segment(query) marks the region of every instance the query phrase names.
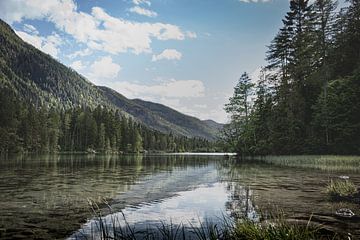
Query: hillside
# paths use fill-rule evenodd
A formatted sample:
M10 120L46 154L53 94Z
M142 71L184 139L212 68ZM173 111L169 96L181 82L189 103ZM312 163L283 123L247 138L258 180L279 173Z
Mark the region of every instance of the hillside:
M159 131L168 133L173 132L182 135L194 137L200 137L212 140L215 139L217 132L222 125L217 123L216 127L206 121L202 121L194 117L188 116L161 104L149 102L138 99L130 100L112 89L105 87L99 87L103 92L103 93L113 104L132 116L136 116L137 119L146 124Z
M0 78L1 88L7 88L12 90L17 98L37 106L47 106L51 108L62 109L70 109L76 107L88 107L92 109L99 105L105 106L114 109L118 109L122 114L130 117L146 126L165 133L172 133L176 135L181 135L189 137L199 137L214 140L218 131L217 128L210 124L205 124L199 119L182 114L164 105L147 102L140 100L130 100L117 92L109 88L96 86L75 71L63 65L56 60L27 43L17 36L8 24L0 20Z
M213 126L206 121L202 121L194 117L189 116L181 113L175 110L164 105L147 101L144 101L140 99L135 99L134 102L155 114L164 120L184 131L184 135L189 135L200 136L205 138L210 139L217 135L219 128Z
M215 129L220 130L223 128L223 124L218 123L213 120L209 120L211 119L207 120L203 120L202 122L204 123L211 128Z
M16 35L14 31L4 22L0 20L0 77L1 87L5 86L11 89L15 92L17 97L38 106L46 105L50 107L61 108L66 109L79 106L87 106L92 108L98 105L110 105L106 98L99 92L96 86L74 71L58 62L49 55L45 54L29 44L26 43Z

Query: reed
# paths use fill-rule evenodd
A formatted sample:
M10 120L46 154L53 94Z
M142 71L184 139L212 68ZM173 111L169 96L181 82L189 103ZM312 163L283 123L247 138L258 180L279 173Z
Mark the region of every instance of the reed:
M291 155L287 156L270 156L254 157L254 159L271 164L278 165L278 166L297 167L315 169L331 171L345 171L356 172L360 171L360 156L348 156L326 155Z
M224 216L220 224L216 224L207 220L200 222L200 226L195 226L191 224L177 224L161 222L159 226L148 226L142 230L137 230L136 227L128 223L124 215L113 215L109 223L102 215L96 203L91 203L92 210L96 215L96 223L90 232L79 232L71 239L82 240L94 239L105 240L133 240L137 239L150 240L160 239L167 240L185 240L189 239L198 240L283 240L297 239L301 240L320 239L324 240L331 239L338 239L335 233L323 231L321 227L314 227L309 219L307 224L286 221L282 212L275 217L271 217L265 221L257 222L246 219L234 220Z
M331 196L329 197L336 198L351 197L358 193L357 188L353 182L349 180L333 180L331 179L329 184L326 187L326 193Z

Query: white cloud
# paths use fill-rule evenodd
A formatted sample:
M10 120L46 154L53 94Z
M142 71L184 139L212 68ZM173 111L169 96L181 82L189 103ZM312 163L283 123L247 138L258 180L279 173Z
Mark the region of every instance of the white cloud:
M137 6L133 7L128 10L133 13L138 13L136 14L143 15L149 17L157 17L158 14L155 12L151 10L147 9Z
M21 39L30 44L41 50L42 45L43 41L43 38L37 35L28 34L28 33L21 31L16 31L16 33Z
M186 34L187 37L192 38L197 38L197 34L195 32L187 31Z
M58 47L62 44L61 38L58 34L54 33L53 34L46 37L42 37L36 34L36 31L32 31L35 32L31 34L21 31L16 31L16 34L20 36L23 40L39 49L40 50L50 55L55 58L57 58L60 51Z
M191 98L204 96L205 88L203 82L199 80L179 80L171 79L169 81L153 85L147 85L139 84L123 81L119 82L115 82L111 84L112 87L122 93L126 96L132 98L142 98L145 96L154 98L154 97L158 98L160 96L166 98Z
M85 68L85 67L81 61L79 60L77 61L75 61L70 64L70 67L77 71L78 72L79 72Z
M71 59L81 56L82 57L87 56L92 54L92 52L89 48L85 48L87 49L79 50L67 56Z
M49 9L54 8L54 5L56 5L56 1L29 0L31 1L17 0L19 1L0 1L0 15L2 19L10 23L15 22L21 22L23 18L32 19L43 18L49 11Z
M149 85L140 84L131 82L124 81L116 82L114 81L108 84L108 86L130 98L138 98L149 101L160 103L175 109L183 113L203 119L212 119L219 122L227 122L227 115L223 109L224 103L228 101L228 96L223 93L216 92L216 95L207 92L203 82L199 80L178 80L173 79L165 81L159 82Z
M44 19L55 24L56 28L70 35L77 41L86 44L90 49L97 50L101 50L113 54L131 51L136 54L147 52L151 52L151 47L152 39L165 40L184 40L189 34L184 33L178 26L165 23L132 22L121 18L116 18L109 15L101 8L97 7L93 7L90 15L84 12L78 11L76 4L71 0L8 0L6 1L0 1L0 17L9 23L20 22L24 19Z
M111 57L109 56L105 56L92 63L90 67L90 73L88 74L88 78L93 82L96 84L103 84L105 80L112 79L118 76L118 74L121 70L121 66L118 64L114 63Z
M157 55L153 55L152 57L152 61L157 61L165 59L170 60L180 60L182 58L182 54L178 51L174 49L165 49L164 51Z
M36 28L32 25L28 24L24 24L23 29L25 32L32 34L38 35L39 33Z
M275 70L265 70L264 67L259 67L249 74L249 76L250 78L254 84L258 84L260 81L261 80L266 79L270 78L268 77L277 73L277 71ZM268 84L272 85L272 83L268 82Z
M256 68L253 72L252 71L249 75L250 78L253 83L257 84L262 74L262 70L263 68L261 67Z
M151 4L152 3L148 0L133 0L132 2L136 5L147 4L149 7Z
M228 121L225 111L223 109L223 105L220 104L216 104L211 106L207 105L201 106L192 106L189 104L186 104L182 103L178 106L174 105L168 105L178 110L179 111L189 115L198 117L199 119L206 120L210 119L221 123L224 123Z

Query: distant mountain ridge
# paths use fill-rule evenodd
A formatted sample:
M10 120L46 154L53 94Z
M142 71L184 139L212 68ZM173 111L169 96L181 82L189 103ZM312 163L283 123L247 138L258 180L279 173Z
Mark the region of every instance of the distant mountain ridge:
M156 130L163 132L175 132L181 135L190 136L194 136L212 140L216 138L219 128L214 127L206 121L202 121L194 117L183 114L171 108L161 104L151 102L138 99L130 100L114 90L110 88L101 86L100 88L105 96L115 105L127 113L135 117L142 122L146 123Z
M21 99L37 106L45 106L61 109L66 109L84 106L94 108L99 105L106 106L118 110L123 114L136 120L148 127L166 133L172 133L176 135L181 135L189 137L199 137L211 140L215 140L222 125L218 123L208 121L204 121L181 113L164 105L145 101L139 99L131 100L112 89L105 87L100 87L93 84L75 71L63 65L56 60L27 43L17 36L8 24L0 19L0 88L8 88L14 91L16 95Z

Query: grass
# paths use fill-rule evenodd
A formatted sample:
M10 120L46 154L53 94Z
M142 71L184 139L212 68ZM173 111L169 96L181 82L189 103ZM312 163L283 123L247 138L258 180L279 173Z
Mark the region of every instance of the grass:
M189 239L198 240L280 240L292 240L297 239L301 240L320 239L337 239L337 235L331 232L326 232L323 228L313 226L310 220L305 224L290 222L286 221L282 213L265 221L257 222L246 219L242 219L235 221L224 216L221 224L215 224L209 221L201 222L199 227L191 225L167 223L163 222L159 225L155 226L149 226L138 231L135 226L129 224L122 213L122 217L116 216L111 218L110 222L103 217L96 203L91 203L91 207L96 216L95 226L88 232L78 232L70 239L89 240L87 239L114 240L123 240L127 239L132 240L138 239L151 240L159 239L168 240L185 240Z
M335 237L335 235L326 235L320 232L320 228L314 228L310 227L310 220L306 226L298 224L291 224L281 219L276 219L270 223L264 224L257 224L253 222L246 220L242 222L237 224L233 231L232 238L230 239L263 240L271 240L275 239L288 240L296 239L300 240L321 239L331 239Z
M255 157L255 160L259 160L267 163L282 166L307 168L324 170L331 171L348 171L355 172L360 171L360 156L348 156L326 155L291 155L287 156L271 156Z
M351 197L355 196L358 192L357 188L355 184L349 180L332 180L332 178L330 182L327 186L326 189L326 193L332 198L342 198Z

